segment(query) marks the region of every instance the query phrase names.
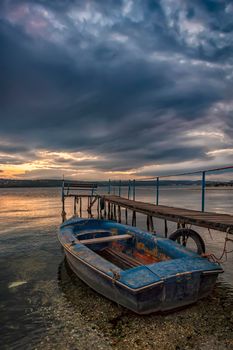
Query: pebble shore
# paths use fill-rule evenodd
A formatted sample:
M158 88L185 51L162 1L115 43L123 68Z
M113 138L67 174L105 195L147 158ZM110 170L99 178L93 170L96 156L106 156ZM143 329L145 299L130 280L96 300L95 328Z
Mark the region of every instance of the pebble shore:
M46 324L46 333L42 341L36 346L37 350L63 349L72 350L101 350L121 349L130 350L134 349L185 350L193 349L204 350L218 350L233 349L233 300L232 291L222 283L218 283L210 296L187 308L168 314L153 314L146 316L139 316L122 307L117 305L94 292L75 276L64 264L61 269L60 293L54 293L57 287L57 281L49 281L36 285L37 291L41 289L40 312Z

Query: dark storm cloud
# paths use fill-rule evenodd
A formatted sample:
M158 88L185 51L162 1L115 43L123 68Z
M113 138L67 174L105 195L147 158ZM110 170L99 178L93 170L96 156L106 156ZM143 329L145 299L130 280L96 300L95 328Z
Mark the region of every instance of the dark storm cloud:
M0 144L0 153L14 154L17 153L26 153L28 150L28 148L24 146L20 145L8 144Z
M136 158L134 152L128 152L124 154L124 158L131 162L135 168L139 167L144 163L148 165L153 164L159 161L160 163L167 162L175 162L180 160L179 152L182 152L183 156L183 160L191 159L189 157L197 157L202 153L202 149L199 147L195 147L190 149L176 148L163 151L159 152L159 150L157 151L150 152L146 150L137 153L137 157ZM57 162L67 163L70 167L85 168L95 167L98 171L126 171L129 169L129 165L125 162L122 161L122 157L117 160L118 154L112 154L112 160L108 161L104 160L93 160L73 161L65 160Z
M224 133L230 139L233 131L232 118L232 51L233 7L230 1L197 1L193 2L164 0L160 1L35 1L2 1L0 13L0 43L2 50L0 57L1 75L0 83L1 123L0 135L12 143L1 150L6 155L18 152L24 160L34 160L36 152L43 148L51 151L82 152L100 156L100 159L77 161L59 158L56 163L74 167L94 168L101 171L110 170L121 171L139 168L146 165L176 163L195 160L208 161L207 152L212 149L230 147L228 140L222 145L219 139L198 142L186 135L194 130L208 130L208 125Z

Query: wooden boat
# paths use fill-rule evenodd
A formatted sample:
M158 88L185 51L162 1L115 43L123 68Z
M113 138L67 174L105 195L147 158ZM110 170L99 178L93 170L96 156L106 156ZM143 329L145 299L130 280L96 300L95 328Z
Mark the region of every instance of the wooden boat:
M171 240L143 231L137 228L128 226L105 220L73 218L62 224L58 236L60 242L64 248L68 263L77 276L93 289L111 300L139 314L147 314L152 312L169 310L181 307L193 303L209 294L214 286L218 274L222 272L222 268L217 263L213 263Z

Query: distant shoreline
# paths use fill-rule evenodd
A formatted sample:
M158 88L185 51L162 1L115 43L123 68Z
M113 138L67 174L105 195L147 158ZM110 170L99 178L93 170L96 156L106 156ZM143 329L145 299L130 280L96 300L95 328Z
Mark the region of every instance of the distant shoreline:
M44 188L42 187L51 188L62 187L63 181L62 179L35 179L37 180L6 179L0 178L0 188ZM124 187L129 185L129 180L121 180L88 181L77 181L65 179L65 183L70 186L80 184L80 185L89 183L93 184L94 183L99 187L107 187L116 188L120 186ZM182 188L186 187L190 189L198 186L201 187L203 182L199 180L165 180L161 178L159 181L159 186L165 188ZM206 188L233 188L233 181L212 181L208 180L210 181L206 181ZM156 186L157 184L156 180L141 180L139 179L134 181L134 183L131 179L131 188L135 184L136 188L143 187L149 187Z
M161 184L160 187L161 190L171 190L175 189L188 190L192 190L196 191L197 190L201 190L201 185L199 184L192 184L187 186L187 184L165 184L167 185ZM0 185L0 189L15 189L20 188L18 189L25 188L61 188L63 184L57 185L46 185L40 184L42 185L37 184L39 185ZM210 185L206 184L206 190L224 190L226 189L233 190L233 184L225 185ZM150 184L144 185L146 184L140 185L142 184L136 184L136 188L156 187L156 185ZM106 184L96 184L99 186L96 188L101 187L108 187L108 185ZM118 185L114 185L116 186L111 186L112 190L114 187L118 189ZM123 183L122 187L128 187L128 185Z

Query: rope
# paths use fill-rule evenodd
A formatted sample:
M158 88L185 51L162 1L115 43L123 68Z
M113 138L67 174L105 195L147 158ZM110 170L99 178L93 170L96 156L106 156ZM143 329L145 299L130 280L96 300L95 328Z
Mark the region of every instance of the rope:
M109 270L113 273L112 282L112 284L115 285L116 281L120 279L120 277L121 277L119 272L117 271L115 271L112 269Z
M228 237L229 231L229 227L226 232L226 235L224 244L222 253L219 258L214 254L212 253L202 254L202 256L208 258L210 261L218 263L218 264L226 262L228 258L228 254L232 253L233 251L233 249L228 251L227 248L227 242L230 241L233 243L233 239L232 239ZM223 257L225 256L225 258L223 261Z
M208 232L211 239L212 241L213 239L210 229L208 227Z

